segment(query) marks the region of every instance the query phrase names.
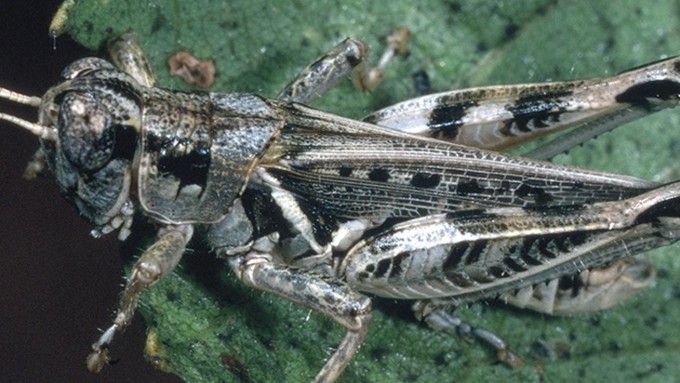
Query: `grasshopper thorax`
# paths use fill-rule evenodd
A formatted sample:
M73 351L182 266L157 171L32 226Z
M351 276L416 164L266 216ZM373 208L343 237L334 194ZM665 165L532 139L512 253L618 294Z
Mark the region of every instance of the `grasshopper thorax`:
M47 166L54 175L61 190L74 204L82 216L98 227L92 234L99 235L122 227L120 238L126 237L135 207L140 207L145 215L162 224L215 223L226 217L234 202L246 187L254 165L284 123L277 106L255 95L168 91L142 84L131 75L98 58L85 58L72 63L62 73L62 82L48 90L42 98L26 96L0 88L0 97L39 108L38 124L0 113L0 119L19 125L40 137L41 150L29 166L26 173L30 177Z

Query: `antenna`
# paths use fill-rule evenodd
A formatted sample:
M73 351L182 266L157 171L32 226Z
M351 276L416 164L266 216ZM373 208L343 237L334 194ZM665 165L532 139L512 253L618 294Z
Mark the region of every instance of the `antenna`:
M57 133L56 129L44 126L21 119L15 116L3 113L0 113L0 120L6 121L23 128L29 131L42 139L53 141L56 141L57 137ZM4 88L0 88L0 98L6 99L18 103L38 108L41 104L41 99L38 97L24 95Z

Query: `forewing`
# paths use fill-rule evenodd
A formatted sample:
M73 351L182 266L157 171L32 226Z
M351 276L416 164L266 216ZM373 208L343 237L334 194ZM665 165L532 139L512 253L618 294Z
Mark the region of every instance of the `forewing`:
M259 164L278 186L338 217L351 218L384 219L390 217L414 217L481 207L510 206L536 207L547 206L573 206L591 202L622 199L649 190L655 184L635 178L573 168L475 149L442 141L412 135L323 113L300 105L280 104L286 117L286 124Z

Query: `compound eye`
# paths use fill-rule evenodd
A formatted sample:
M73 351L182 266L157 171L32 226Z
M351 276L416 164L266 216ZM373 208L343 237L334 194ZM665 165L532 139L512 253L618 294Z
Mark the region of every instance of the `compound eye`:
M110 113L91 95L83 93L70 93L65 95L59 111L58 124L58 130L61 150L69 161L75 168L87 171L95 171L106 165L113 154L115 135Z
M61 75L62 79L67 80L71 80L75 78L97 70L106 69L115 69L113 65L107 61L99 58L90 57L78 60L72 63L62 70Z

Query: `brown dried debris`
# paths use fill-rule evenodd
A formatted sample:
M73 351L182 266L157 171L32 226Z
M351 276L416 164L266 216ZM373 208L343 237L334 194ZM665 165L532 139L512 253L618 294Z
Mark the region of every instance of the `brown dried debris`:
M168 59L168 64L170 68L170 73L184 79L190 85L206 89L213 85L215 76L215 67L212 60L201 60L193 56L189 53L185 51L180 51Z

